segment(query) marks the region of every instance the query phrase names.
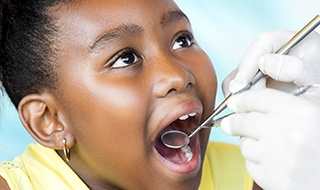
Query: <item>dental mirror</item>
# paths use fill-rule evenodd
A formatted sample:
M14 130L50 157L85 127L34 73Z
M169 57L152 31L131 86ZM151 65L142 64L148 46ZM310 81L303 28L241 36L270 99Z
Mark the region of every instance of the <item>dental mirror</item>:
M197 132L204 128L218 127L220 124L223 118L224 118L232 114L232 113L219 118L215 120L214 120L210 119L214 117L213 116L217 114L213 113L210 117L197 128L189 135L181 131L175 130L166 131L166 132L162 134L161 139L162 142L166 147L174 149L179 149L184 147L188 145L190 141L190 138L194 136ZM208 119L212 120L208 123L209 120Z
M175 130L171 130L166 132L161 136L161 140L165 146L166 146L173 149L178 149L183 147L189 144L190 140L190 137L185 133L181 131Z

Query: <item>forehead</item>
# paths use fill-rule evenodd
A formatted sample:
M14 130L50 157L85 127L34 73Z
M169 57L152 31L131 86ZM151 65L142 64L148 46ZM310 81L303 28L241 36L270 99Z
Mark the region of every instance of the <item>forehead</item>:
M129 23L145 27L143 28L153 27L162 23L169 22L173 19L178 19L185 15L181 14L167 14L170 12L178 12L179 9L173 1L169 0L94 0L85 0L83 1L78 1L65 5L59 7L54 10L57 10L55 16L58 20L58 26L60 30L60 35L65 37L65 39L81 41L87 44L93 43L93 36L98 37L102 33L106 31L119 26L119 25Z

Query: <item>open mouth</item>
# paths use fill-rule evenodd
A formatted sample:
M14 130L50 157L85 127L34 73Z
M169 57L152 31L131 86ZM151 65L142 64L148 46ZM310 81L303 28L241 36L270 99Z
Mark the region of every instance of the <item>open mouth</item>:
M166 160L172 163L177 164L183 164L187 163L191 161L195 152L196 150L196 138L194 138L190 139L190 143L186 146L182 148L178 149L175 149L169 148L162 143L161 139L161 135L167 131L172 130L177 130L185 133L189 135L197 126L198 120L196 116L197 114L193 112L182 116L173 122L159 133L154 142L154 146L158 153Z

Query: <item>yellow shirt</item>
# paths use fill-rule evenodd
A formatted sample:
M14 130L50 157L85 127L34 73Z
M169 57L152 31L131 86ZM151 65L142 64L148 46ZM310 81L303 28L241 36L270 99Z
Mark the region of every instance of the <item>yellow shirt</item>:
M245 165L245 161L241 154L239 147L230 144L214 142L209 142L207 149L206 155L203 166L202 180L200 185L199 190L252 190L253 186L253 181L246 171Z
M83 182L59 156L54 150L42 146L38 144L30 144L22 155L9 162L4 162L0 164L0 175L5 179L12 190L40 190L44 189L65 190L85 190L89 189ZM207 153L204 164L202 183L199 189L204 190L247 190L252 189L252 181L246 173L243 159L237 147L221 143L209 143Z
M57 190L90 190L77 175L71 169L58 155L53 149L46 148L39 144L30 144L25 151L21 156L17 157L11 162L5 162L1 163L0 168L0 174L7 182L9 186L12 190L50 190L48 189Z

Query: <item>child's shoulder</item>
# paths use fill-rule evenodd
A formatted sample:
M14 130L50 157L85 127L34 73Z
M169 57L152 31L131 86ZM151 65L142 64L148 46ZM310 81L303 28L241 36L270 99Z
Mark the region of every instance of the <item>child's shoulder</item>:
M2 182L6 182L11 189L81 189L85 190L89 188L86 185L77 175L63 160L56 152L55 150L48 148L36 143L30 143L26 149L23 154L17 157L12 161L8 162L2 162L0 165L0 175L4 180L4 181L0 179L0 188Z
M226 143L216 142L209 142L207 148L205 160L206 158L213 167L213 165L217 168L223 168L228 167L232 165L233 167L236 166L240 168L244 168L244 164L245 162L240 150L240 148L236 145Z
M32 187L29 181L29 178L27 174L26 169L20 157L16 157L14 160L9 162L7 161L0 163L0 185L1 189L6 187L9 189L19 189L18 181L17 179L22 182L24 187L30 187L32 190Z
M208 156L212 156L213 153L215 157L216 156L227 156L231 154L235 155L233 156L238 156L242 157L241 154L239 146L232 144L220 142L209 142L207 148L207 154Z

